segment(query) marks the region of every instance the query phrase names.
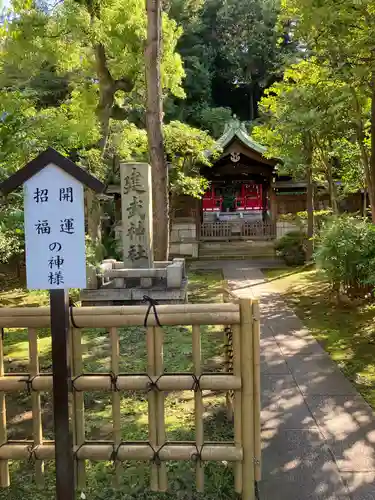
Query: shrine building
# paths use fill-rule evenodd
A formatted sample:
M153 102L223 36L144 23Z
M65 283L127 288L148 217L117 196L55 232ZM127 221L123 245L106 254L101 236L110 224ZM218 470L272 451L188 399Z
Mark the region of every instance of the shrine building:
M278 237L294 228L284 222L277 222L281 214L296 213L306 210L306 183L293 181L291 177L278 175L279 158L266 158L266 148L253 140L247 132L244 124L235 119L226 125L224 133L216 143L222 152L211 167L203 167L200 173L210 181L209 187L201 200L182 195L174 202L171 239L171 253L178 255L199 255L199 248L210 242L263 241L271 242ZM317 198L317 208L322 209L328 207L329 199L324 193Z

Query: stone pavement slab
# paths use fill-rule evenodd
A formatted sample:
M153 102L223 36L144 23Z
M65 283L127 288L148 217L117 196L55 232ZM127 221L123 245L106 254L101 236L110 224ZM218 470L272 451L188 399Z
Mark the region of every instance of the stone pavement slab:
M261 385L262 389L261 398L262 405L261 418L262 429L278 429L282 427L284 429L313 429L317 430L312 414L303 397L290 374L268 374L261 374Z
M340 473L350 494L351 500L375 500L375 472L358 472L354 473L350 472Z
M318 430L285 430L281 432L277 429L270 431L262 431L262 437L263 475L265 479L259 485L260 500L303 500L307 499L326 500L349 500L348 492L344 483L338 472L329 450L326 446L323 438Z
M272 283L266 283L259 267L251 261L222 262L224 278L228 280L231 288L240 297L258 296L261 300L261 348L262 414L263 478L259 485L259 500L375 500L375 414L348 380L280 296L272 287Z
M302 393L308 395L323 395L327 396L336 395L351 395L356 396L357 392L354 387L338 368L336 363L331 359L327 353L323 352L319 352L316 354L305 354L305 350L302 348L303 354L289 355L286 360L288 366L292 374Z
M261 373L278 374L290 374L289 368L283 357L278 345L275 339L272 334L265 337L262 336L260 343L261 353Z
M375 472L375 436L374 415L370 407L364 402L363 398L357 395L350 395L318 396L306 396L306 402L330 448L340 471L359 472Z

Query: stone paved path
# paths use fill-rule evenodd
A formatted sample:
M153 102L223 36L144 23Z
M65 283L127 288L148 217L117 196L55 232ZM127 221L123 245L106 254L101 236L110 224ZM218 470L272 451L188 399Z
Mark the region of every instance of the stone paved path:
M375 414L295 315L272 289L272 283L267 284L258 264L249 261L210 263L206 267L221 267L232 290L239 296L257 296L261 298L262 328L261 342L263 478L259 486L260 500L375 500Z

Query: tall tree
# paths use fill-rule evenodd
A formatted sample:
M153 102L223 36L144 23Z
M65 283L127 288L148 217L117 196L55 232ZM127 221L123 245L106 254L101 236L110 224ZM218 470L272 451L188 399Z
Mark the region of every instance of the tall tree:
M18 0L13 2L13 10L1 28L2 42L0 49L0 88L4 96L18 95L17 99L25 99L34 110L34 99L38 106L41 94L34 83L45 67L52 68L56 75L67 81L68 91L52 104L44 103L44 108L37 112L37 116L48 115L57 118L51 130L44 130L45 136L53 137L48 145L59 143L60 148L72 153L96 174L106 180L112 168L112 158L116 151L116 142L110 139L115 122L125 123L130 117L133 109L141 109L144 113L146 100L144 46L146 41L147 17L142 0L128 0L126 10L120 0L66 0L62 3L58 2L52 10L41 9L33 2ZM184 95L180 85L183 75L181 60L175 49L180 32L175 23L164 14L164 42L161 84L165 93L171 92L182 97ZM71 139L58 129L57 123L63 121L88 135L86 128L92 127L90 142L76 134ZM98 239L99 215L95 199L89 199L91 239ZM46 146L41 135L38 141L25 139L20 148L28 156L32 156ZM12 164L4 158L5 168L16 166L18 162Z
M346 134L349 138L352 132L348 112L351 92L340 82L330 81L328 72L313 61L303 61L286 70L283 82L274 84L267 92L261 102L261 106L266 118L264 125L256 127L253 131L253 135L269 147L268 154L284 159L284 170L296 178L304 178L307 184L308 235L310 242L313 235L313 198L314 194L313 180L326 181L330 194L332 208L337 211L337 201L334 177L334 171L339 150L336 143ZM311 257L312 244L310 243L309 252Z
M279 31L277 23L277 15L279 11L279 0L190 0L186 3L179 0L169 0L170 13L183 27L184 33L179 42L178 49L183 59L186 72L186 79L184 85L187 97L182 107L178 99L167 102L166 112L168 117L187 121L192 125L206 128L217 136L223 132L225 122L230 118L230 112L235 113L241 120L250 121L258 115L258 103L265 88L282 76L283 55L290 45L282 27ZM279 33L285 39L284 43L278 44Z
M375 2L371 0L363 0L359 1L345 0L338 2L334 0L329 0L323 3L319 0L284 0L283 6L282 20L292 20L294 35L304 47L305 55L313 55L318 58L321 64L329 68L336 79L339 79L350 87L352 94L353 114L356 118L356 134L364 166L372 213L372 219L375 224L375 52L374 48L375 26ZM366 102L368 98L371 103L371 125L370 129L371 143L371 155L368 156L365 145L366 139Z
M162 126L162 93L160 69L161 59L162 15L161 0L146 0L147 18L147 40L145 52L146 69L147 102L146 119L149 148L152 171L153 220L154 234L154 259L160 261L167 261L169 250L169 203L168 180L168 172L164 149Z

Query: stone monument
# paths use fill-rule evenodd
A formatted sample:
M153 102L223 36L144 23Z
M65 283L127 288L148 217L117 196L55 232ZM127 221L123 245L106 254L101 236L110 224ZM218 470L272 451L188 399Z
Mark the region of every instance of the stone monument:
M150 165L142 163L136 164L121 164L120 168L121 182L122 227L123 257L125 268L153 268L153 255L152 212L152 200L151 169Z
M153 262L152 202L151 167L144 163L126 163L120 165L121 185L121 209L122 213L121 234L123 261L119 262L114 259L107 259L102 262L95 278L90 280L88 288L81 292L82 305L115 305L140 303L145 295L162 303L182 303L187 302L187 281L184 259L175 259L170 262Z

